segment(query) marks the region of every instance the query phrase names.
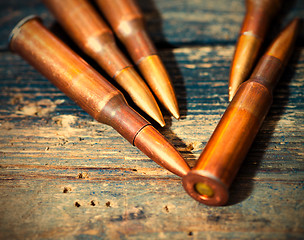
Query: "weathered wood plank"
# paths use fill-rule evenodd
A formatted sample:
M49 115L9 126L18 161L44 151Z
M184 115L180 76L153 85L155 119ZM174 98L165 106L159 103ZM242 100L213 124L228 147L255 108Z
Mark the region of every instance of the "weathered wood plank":
M259 182L255 185L251 195L247 200L237 204L224 207L213 208L204 206L192 201L184 194L180 183L175 181L147 180L130 181L127 177L122 176L119 181L102 181L79 179L64 181L60 179L55 179L51 181L33 180L13 180L7 181L4 187L1 183L1 188L5 201L1 200L1 217L2 238L11 239L56 238L67 238L94 239L98 237L110 239L120 238L135 239L165 239L169 237L176 239L184 239L188 237L192 239L206 239L210 238L229 239L252 239L258 237L272 239L300 239L303 235L303 217L300 213L303 209L303 201L295 200L301 198L294 189L301 188L301 184L293 183L286 184L279 182ZM20 199L17 204L16 199ZM285 194L281 195L282 190Z
M97 123L31 67L18 57L6 52L0 53L0 193L0 239L28 239L67 238L90 239L102 238L145 239L149 238L160 239L254 239L258 238L277 239L301 239L304 235L304 204L303 129L304 107L303 97L304 55L303 48L296 48L297 52L288 66L274 94L274 103L231 189L231 198L228 206L215 208L205 206L196 202L187 195L180 184L180 179L159 167L126 141L108 126ZM181 152L192 166L208 140L227 105L227 85L230 63L234 46L205 46L162 51L161 55L169 72L172 76L183 118L178 121L165 116L167 127L160 130Z
M0 1L0 217L0 239L120 239L281 239L304 239L304 177L303 156L304 150L303 135L304 103L303 99L304 85L304 53L303 49L304 29L301 29L297 49L274 93L274 103L230 191L231 196L228 206L215 208L198 204L185 193L178 177L161 168L122 138L108 126L97 123L31 67L18 57L7 52L7 35L19 19L30 14L39 14L48 26L54 26L54 20L42 3L37 0ZM185 0L148 0L138 2L145 14L149 32L161 50L160 54L173 80L182 114L181 120L177 121L165 115L167 127L159 130L179 149L190 165L194 164L228 105L227 85L230 65L236 39L244 13L243 0L219 0L215 1ZM284 24L294 16L304 16L304 1L295 1L293 6L285 9L280 23L273 27L269 39ZM167 46L182 47L164 50ZM65 38L61 31L58 36Z
M17 142L9 147L26 151L27 146L31 147L33 139L44 139L39 149L44 155L51 154L49 150L45 151L46 148L55 151L62 146L71 148L71 152L80 148L85 148L90 145L92 151L99 148L98 144L103 145L115 138L119 138L117 133L107 126L94 122L91 118L36 72L17 56L9 54L3 54L2 70L4 75L9 64L15 72L6 72L6 78L2 82L2 94L1 98L2 104L1 115L3 120L10 119L14 120L4 124L3 128L9 130L16 140L20 134L19 130L15 131L14 128L18 129L25 127L19 123L25 118L30 121L28 130L24 129L24 137L28 139L27 143ZM167 124L171 127L160 130L181 149L187 147L177 138L182 137L187 145L193 145L195 156L190 157L195 159L202 149L201 142L206 143L214 128L227 106L227 85L230 55L233 51L233 47L203 47L183 50L179 49L174 51L178 66L174 66L174 60L169 51L162 54L173 79L181 108L182 116L185 121L175 121L166 116ZM297 65L301 68L293 71L291 63L286 72L275 93L275 98L268 121L266 121L262 130L259 144L262 150L270 140L265 136L272 134L274 141L269 143L275 153L280 149L285 150L293 146L285 146L284 142L293 142L296 147L301 145L301 137L303 130L301 123L303 114L303 100L301 103L302 85L302 63L303 59L302 54ZM120 144L126 144L125 139L118 140L118 145L112 144L110 148L105 146L107 152L112 153L120 149ZM274 125L278 125L281 129L273 132ZM29 75L29 80L20 79L25 75ZM286 141L286 131L291 139ZM293 82L289 79L293 73ZM123 162L123 155L118 158ZM301 153L296 158L302 158ZM72 139L72 143L66 139ZM187 59L187 54L191 60Z
M215 1L187 0L147 0L143 1L137 0L146 17L148 31L151 37L156 43L158 47L169 46L167 45L176 46L210 44L214 45L219 44L234 44L238 35L243 18L245 9L243 0L219 0ZM9 1L1 1L0 6L0 49L7 49L7 39L11 30L19 20L28 15L33 14L41 16L47 26L53 25L54 19L40 0L27 0L27 1L13 0ZM284 8L278 22L272 27L269 38L271 38L278 32L281 27L294 17L302 17L304 14L304 1L288 1L287 7ZM304 36L303 30L300 35L301 41L298 42L303 42Z

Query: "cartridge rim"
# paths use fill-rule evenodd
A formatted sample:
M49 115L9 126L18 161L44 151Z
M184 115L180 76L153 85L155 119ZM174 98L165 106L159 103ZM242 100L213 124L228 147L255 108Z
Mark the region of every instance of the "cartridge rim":
M184 177L183 178L183 186L187 193L193 198L198 201L207 205L214 206L221 206L226 204L228 200L229 196L228 190L226 186L222 183L222 181L212 174L207 171L201 170L192 170ZM206 185L212 189L213 194L210 196L203 195L199 193L198 192L195 187L197 183L202 183Z
M30 15L26 17L25 17L19 21L16 25L12 30L9 35L8 40L8 45L10 49L10 50L14 51L13 50L11 46L11 43L14 36L24 24L31 20L35 19L39 21L41 21L41 18L36 15Z

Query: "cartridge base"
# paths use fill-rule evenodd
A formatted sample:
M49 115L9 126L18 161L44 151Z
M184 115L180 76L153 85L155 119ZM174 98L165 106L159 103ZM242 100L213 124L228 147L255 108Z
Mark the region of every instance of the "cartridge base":
M228 200L229 195L227 187L224 185L220 179L208 172L203 170L191 170L183 179L183 187L191 197L198 201L207 205L214 206L218 206L225 205ZM202 184L209 190L207 195L197 192L200 190L195 186L198 184Z

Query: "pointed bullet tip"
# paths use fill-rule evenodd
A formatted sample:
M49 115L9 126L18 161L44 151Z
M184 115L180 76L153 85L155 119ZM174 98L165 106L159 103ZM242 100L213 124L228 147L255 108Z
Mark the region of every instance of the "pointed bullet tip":
M159 124L162 128L163 127L166 125L164 119L163 118L159 118L159 119L154 118Z
M178 107L175 105L168 106L170 105L167 106L168 110L173 117L178 120L180 119L180 115Z
M175 111L173 113L171 110L171 113L175 119L179 120L180 118L180 114L179 113Z
M144 77L151 89L162 104L176 119L179 119L180 117L178 106L174 90L172 85L168 74L159 56L155 55L150 55L139 62L138 66Z
M230 103L233 99L233 98L237 91L237 87L233 86L231 86L229 87L228 98L228 99Z
M228 101L231 102L233 98L233 96L229 94L229 96Z
M165 124L162 114L158 105L152 93L144 81L138 74L133 67L128 67L119 72L121 73L116 75L115 79L124 89L130 96L136 105L138 106L151 117L163 127Z
M161 166L167 169L173 173L181 177L185 176L190 170L189 166L179 152L175 149L173 145L168 142L153 126L149 125L141 129L134 140L134 145L154 161Z
M241 35L238 41L235 52L231 67L230 73L229 86L229 101L231 101L236 93L238 88L247 78L249 76L252 69L255 61L257 57L262 41L262 40L254 36L248 35Z

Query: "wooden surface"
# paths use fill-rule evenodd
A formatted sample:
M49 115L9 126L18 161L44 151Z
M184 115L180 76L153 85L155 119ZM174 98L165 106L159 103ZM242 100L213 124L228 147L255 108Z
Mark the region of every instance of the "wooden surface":
M303 94L304 90L304 30L302 26L295 53L274 93L274 103L255 141L230 190L230 199L228 205L223 207L209 207L198 203L188 196L182 187L180 178L166 171L150 160L108 126L97 123L18 56L9 52L7 46L7 36L14 25L22 18L30 14L40 15L48 26L75 48L39 0L11 0L0 2L0 205L0 239L7 239L300 239L304 239L304 160L303 132L304 110ZM237 36L244 13L243 1L239 0L150 0L139 2L146 15L148 29L172 78L183 118L178 121L165 115L167 126L160 130L170 142L178 148L192 167L228 105L227 88L230 64ZM304 1L299 0L285 10L269 35L270 40L288 20L295 16L304 16Z

